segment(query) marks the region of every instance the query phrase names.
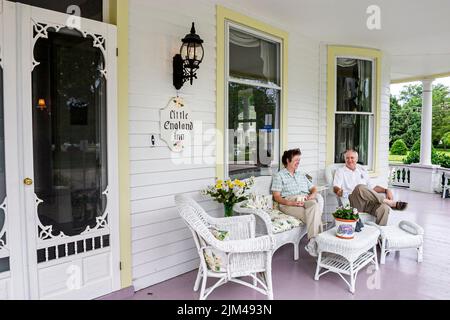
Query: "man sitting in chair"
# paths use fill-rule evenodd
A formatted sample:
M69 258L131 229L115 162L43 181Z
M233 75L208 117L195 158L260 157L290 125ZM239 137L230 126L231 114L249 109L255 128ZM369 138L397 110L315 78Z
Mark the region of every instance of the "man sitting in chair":
M378 186L373 187L366 169L358 165L358 153L353 150L347 150L345 154L345 166L337 169L334 177L333 190L338 197L343 197L348 198L352 207L357 208L359 212L366 212L376 217L376 223L381 226L387 225L390 208L400 210L404 210L407 206L407 202L395 201L391 190Z
M301 153L300 149L295 149L284 152L282 159L283 164L285 168L279 171L274 177L271 190L275 201L279 203L279 209L285 214L296 217L306 224L309 242L305 249L312 257L317 257L317 249L315 239L316 235L319 234L322 219L321 215L321 211L317 202L316 197L317 191L315 186L307 179L306 175L299 172L298 169L300 161Z

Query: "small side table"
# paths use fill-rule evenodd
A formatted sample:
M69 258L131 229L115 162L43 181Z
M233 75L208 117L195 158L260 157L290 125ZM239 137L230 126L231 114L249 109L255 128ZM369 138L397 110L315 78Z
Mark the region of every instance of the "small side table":
M376 248L380 232L378 228L372 226L366 225L361 232L355 234L355 238L351 240L340 239L335 236L337 228L333 228L320 234L316 238L318 249L318 256L316 272L314 280L318 281L321 276L329 272L337 273L345 282L349 287L351 293L355 293L355 283L358 272L367 265L372 262L378 271L378 261ZM345 279L344 275L350 276L350 283ZM322 268L327 270L320 274Z

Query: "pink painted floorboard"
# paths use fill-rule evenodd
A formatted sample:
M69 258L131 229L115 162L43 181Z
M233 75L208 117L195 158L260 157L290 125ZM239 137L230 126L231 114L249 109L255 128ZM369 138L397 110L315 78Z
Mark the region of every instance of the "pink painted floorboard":
M369 267L361 270L356 281L356 292L353 296L344 282L337 274L331 273L324 275L318 282L313 279L316 265L315 260L307 254L303 248L306 243L304 238L300 253L300 260L296 262L293 258L293 247L288 245L278 250L273 259L273 278L275 299L291 300L316 299L344 299L349 300L356 299L450 299L450 199L443 200L437 195L424 194L396 188L394 192L396 198L409 202L409 208L405 212L392 211L389 224L394 224L404 219L414 221L423 226L425 230L424 262L419 265L416 261L416 250L404 250L398 253L388 255L385 265L380 265L380 270L376 273ZM196 270L143 290L136 293L131 299L141 299L156 300L160 299L179 300L198 300L198 294L192 290L194 283ZM266 299L263 295L245 287L234 284L227 284L215 290L208 299L235 300L241 299L250 300L257 300Z

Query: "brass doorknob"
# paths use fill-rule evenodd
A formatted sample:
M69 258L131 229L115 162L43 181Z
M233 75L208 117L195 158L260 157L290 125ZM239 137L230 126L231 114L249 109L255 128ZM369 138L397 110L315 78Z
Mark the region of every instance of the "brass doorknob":
M33 180L30 178L25 178L24 180L24 184L28 186L31 186L33 184Z

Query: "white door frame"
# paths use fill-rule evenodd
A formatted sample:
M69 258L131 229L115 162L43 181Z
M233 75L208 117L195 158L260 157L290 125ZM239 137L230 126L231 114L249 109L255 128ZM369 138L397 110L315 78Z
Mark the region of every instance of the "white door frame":
M9 2L2 0L0 3L2 19L1 20L1 50L3 73L4 108L5 152L5 162L6 176L8 223L6 236L10 253L10 272L11 276L10 291L10 298L17 299L24 299L28 298L27 271L26 265L24 260L26 249L23 245L26 241L24 229L19 227L24 225L24 217L22 213L20 204L24 202L20 190L21 186L19 172L19 142L17 134L18 113L17 102L17 70L16 7L14 3Z
M40 299L38 270L39 266L36 259L37 251L37 219L34 186L24 186L23 181L26 177L34 178L33 159L32 100L32 71L35 65L33 53L33 26L37 21L51 26L64 27L71 20L69 15L18 3L15 4L17 12L17 37L19 51L18 55L17 72L18 76L17 85L17 98L18 113L16 121L11 123L17 123L18 146L24 146L17 151L18 174L15 179L18 183L22 199L14 199L16 203L21 203L22 226L26 224L26 240L22 242L27 244L24 265L28 266L28 278L29 288L24 290L29 293L28 299ZM118 164L117 109L116 40L117 36L116 27L100 22L80 18L82 31L91 34L101 34L106 40L106 45L104 49L107 72L107 139L108 165L108 199L107 210L109 210L108 220L110 239L110 273L112 277L111 291L120 290L120 270L119 266L120 256L119 224ZM60 298L87 299L92 297L83 296L82 291L63 295ZM72 260L79 258L75 255Z

